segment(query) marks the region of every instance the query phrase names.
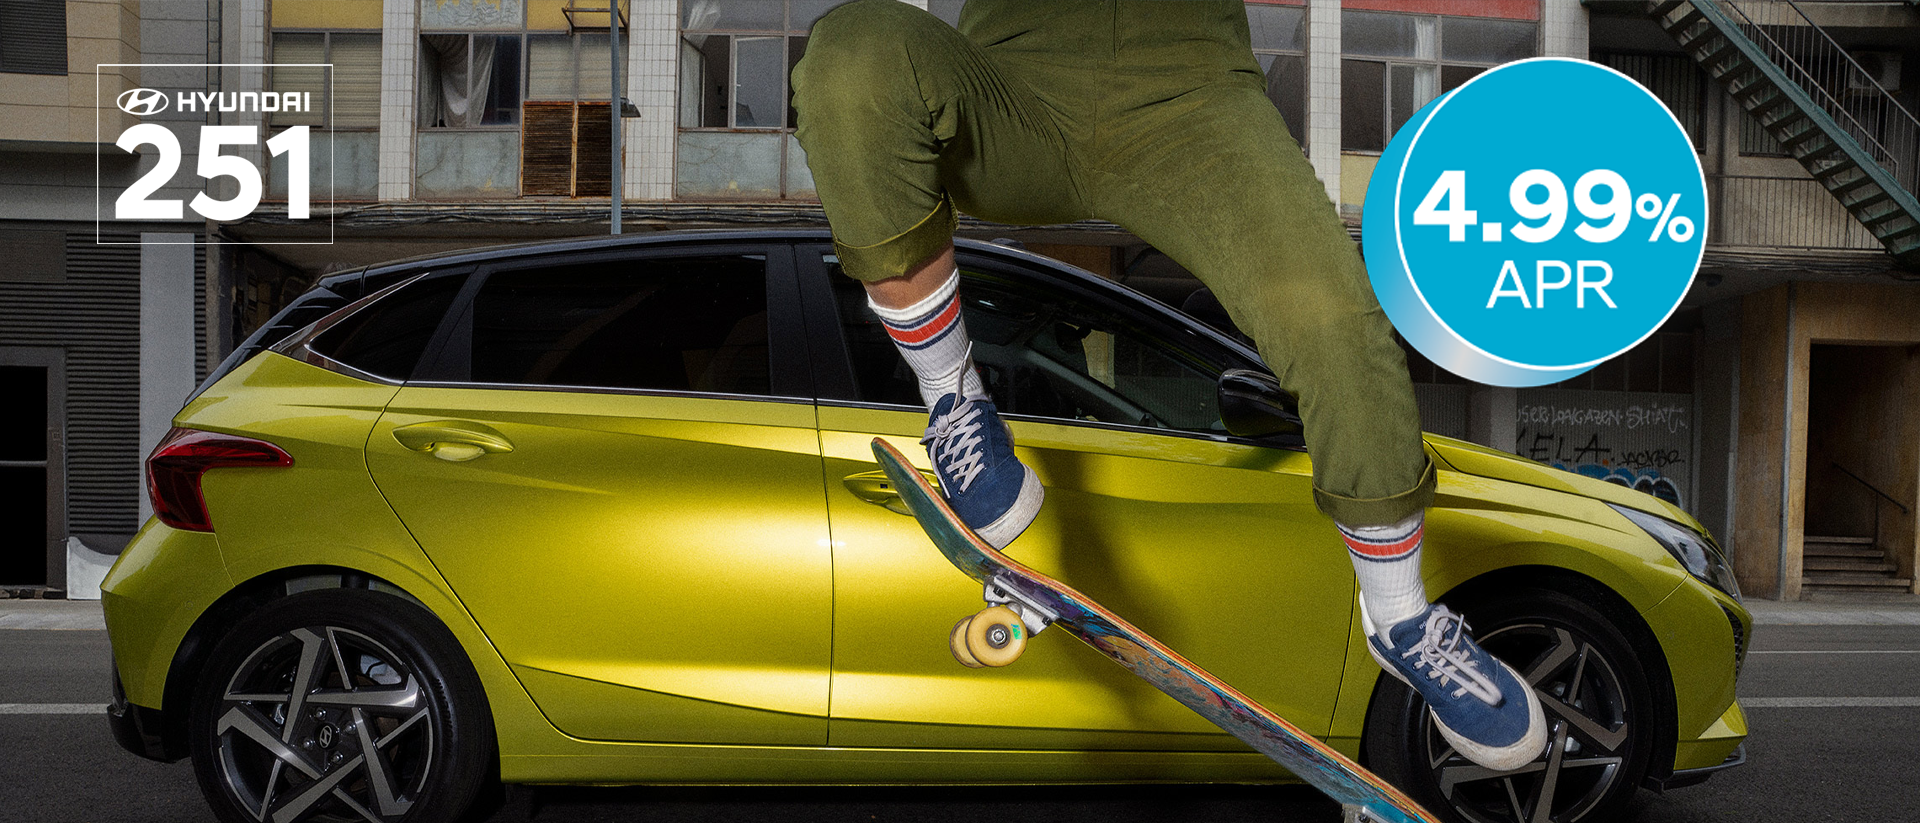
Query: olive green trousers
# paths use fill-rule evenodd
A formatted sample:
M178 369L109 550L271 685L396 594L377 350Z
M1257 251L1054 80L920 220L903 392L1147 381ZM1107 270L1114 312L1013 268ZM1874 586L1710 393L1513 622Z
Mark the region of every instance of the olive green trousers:
M1396 523L1430 504L1435 476L1420 441L1418 416L1403 355L1370 288L1358 249L1264 89L1240 0L969 0L958 31L924 11L897 0L857 0L821 17L791 78L799 132L844 270L863 281L895 277L932 258L952 241L957 208L982 219L1013 224L1048 224L1095 218L1116 222L1188 269L1212 290L1237 325L1255 340L1266 363L1299 402L1318 506L1340 524L1363 526Z

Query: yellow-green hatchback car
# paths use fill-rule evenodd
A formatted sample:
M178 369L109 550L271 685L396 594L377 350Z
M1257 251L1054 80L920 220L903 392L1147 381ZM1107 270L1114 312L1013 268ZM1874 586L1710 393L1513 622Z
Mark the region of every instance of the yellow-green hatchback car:
M1041 634L1014 667L970 670L948 654L949 627L978 608L981 591L935 551L889 489L868 448L875 435L911 448L927 424L911 377L821 231L611 237L489 249L398 262L328 277L245 343L183 409L146 466L155 513L101 587L116 667L111 727L127 749L163 761L190 756L207 799L222 821L447 821L466 815L503 783L799 783L1272 782L1292 779L1277 766L1066 635ZM1018 249L962 241L963 299L977 363L1049 497L1044 512L1008 552L1088 594L1281 715L1368 764L1452 821L1589 821L1616 815L1639 788L1684 786L1741 761L1746 722L1733 696L1751 621L1718 549L1690 516L1657 498L1451 439L1427 438L1440 478L1424 551L1427 588L1466 614L1486 647L1526 674L1547 710L1553 742L1538 762L1511 773L1488 772L1451 753L1415 695L1379 670L1363 648L1352 569L1334 528L1314 509L1298 421L1251 349L1232 336L1122 286Z

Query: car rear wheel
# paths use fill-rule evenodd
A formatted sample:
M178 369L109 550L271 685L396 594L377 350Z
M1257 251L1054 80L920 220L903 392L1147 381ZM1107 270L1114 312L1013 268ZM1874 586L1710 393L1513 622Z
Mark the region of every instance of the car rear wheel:
M219 642L201 675L189 716L192 756L201 788L219 818L230 823L317 821L453 821L461 818L488 783L496 755L491 719L478 679L454 638L430 613L393 595L342 589L300 593L266 605Z
M1548 725L1549 748L1535 761L1515 771L1497 772L1471 763L1454 751L1439 734L1423 699L1395 678L1382 677L1369 710L1366 745L1370 765L1385 779L1404 789L1430 809L1455 823L1568 823L1614 819L1636 791L1649 768L1656 723L1650 686L1639 652L1615 623L1587 602L1557 591L1529 590L1461 609L1483 648L1519 670L1540 697Z

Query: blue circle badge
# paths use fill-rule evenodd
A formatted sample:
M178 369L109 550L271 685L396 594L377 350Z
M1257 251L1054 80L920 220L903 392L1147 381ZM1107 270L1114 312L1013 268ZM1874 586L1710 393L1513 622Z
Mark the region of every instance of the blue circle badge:
M1675 311L1690 285L1704 249L1707 208L1704 176L1690 140L1664 105L1647 90L1613 69L1579 60L1539 57L1486 71L1424 107L1396 133L1370 179L1364 210L1364 250L1376 296L1396 327L1418 350L1445 369L1481 383L1516 387L1548 384L1572 377L1630 349L1655 331Z

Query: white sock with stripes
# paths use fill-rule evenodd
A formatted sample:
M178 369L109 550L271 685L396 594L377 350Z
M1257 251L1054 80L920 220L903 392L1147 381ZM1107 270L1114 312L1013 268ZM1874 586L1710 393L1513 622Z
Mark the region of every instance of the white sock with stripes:
M959 278L956 269L930 296L904 309L889 309L869 301L870 307L881 320L905 360L915 373L924 403L930 410L940 398L959 387L963 397L978 398L987 396L969 356L968 339L957 293Z
M1353 527L1335 523L1349 550L1365 605L1376 632L1381 633L1394 624L1421 613L1429 604L1421 575L1420 550L1423 537L1424 512L1418 512L1400 522L1385 526Z

